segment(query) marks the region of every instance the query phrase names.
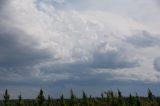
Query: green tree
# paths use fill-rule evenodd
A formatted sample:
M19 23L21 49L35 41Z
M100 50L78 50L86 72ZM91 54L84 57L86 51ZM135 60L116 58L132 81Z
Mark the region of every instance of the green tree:
M104 99L104 95L102 91L101 96L101 98Z
M118 101L118 106L123 106L124 104L124 103L121 91L118 89L118 96L117 103Z
M148 99L151 101L153 101L153 95L151 90L149 88L148 91Z
M42 106L45 100L44 93L43 95L43 90L41 88L40 91L36 99L38 106Z
M47 98L46 104L47 106L51 106L52 100L50 95L48 95L48 100Z
M135 106L142 106L142 104L140 98L136 92L135 104Z
M108 90L110 91L104 92L107 96L107 104L110 106L114 105L114 95L112 90Z
M158 102L156 100L155 96L153 95L151 90L149 88L148 90L148 98L150 106L158 106Z
M24 103L22 99L21 92L20 95L18 97L18 101L17 106L24 106Z
M77 102L76 96L74 94L73 90L71 88L70 93L70 106L76 106Z
M107 92L104 93L106 94L108 99L112 99L114 96L113 92L114 91L110 90Z
M89 106L89 101L87 96L85 92L83 91L82 90L83 99L82 97L83 105L84 106Z
M134 106L134 98L130 93L129 97L129 101L128 102L129 106Z
M60 98L60 106L66 106L66 105L63 94L62 94Z
M121 98L122 98L122 95L120 90L118 88L118 97Z
M8 90L6 88L5 93L3 96L4 98L4 106L9 106L9 101L10 95L8 94Z
M158 106L160 106L160 97L158 97L157 100Z

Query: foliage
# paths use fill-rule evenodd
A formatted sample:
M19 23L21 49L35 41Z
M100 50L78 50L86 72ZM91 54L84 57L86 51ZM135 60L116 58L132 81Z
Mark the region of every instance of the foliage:
M41 89L39 93L39 94L36 99L37 101L38 106L43 106L43 104L45 100L45 98L43 94L43 90Z
M4 106L9 106L9 101L10 95L8 94L8 90L6 88L5 93L3 97L4 97Z
M71 88L70 95L70 99L64 99L63 93L60 97L60 99L52 99L50 95L49 94L47 99L46 101L42 88L40 91L36 99L37 100L26 100L22 99L22 95L21 94L18 96L18 100L10 100L10 96L7 89L6 88L4 95L3 94L4 99L2 103L2 101L0 101L0 106L160 106L160 97L155 97L150 89L148 89L148 96L146 97L140 97L136 92L136 94L134 97L131 93L129 96L130 97L124 97L119 89L118 89L117 93L116 93L111 90L110 90L106 92L101 93L101 97L94 97L90 96L88 97L86 93L83 90L82 93L82 98L77 98L74 93L72 89Z
M18 101L17 106L24 106L24 103L22 99L21 92L18 98Z

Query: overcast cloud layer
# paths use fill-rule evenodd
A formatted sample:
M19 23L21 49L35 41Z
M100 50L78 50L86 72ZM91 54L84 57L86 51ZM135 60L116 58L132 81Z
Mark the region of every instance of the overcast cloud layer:
M78 91L77 94L80 94L82 89L84 89L90 93L94 93L96 97L103 90L120 88L126 95L130 92L136 91L144 95L147 88L150 87L156 95L160 90L159 83L160 85L160 13L160 4L158 0L0 0L0 85L0 97L2 97L2 92L6 87L10 90L12 97L16 97L20 91L24 94L26 98L31 98L35 97L37 90L41 87L45 89L47 93L53 93L54 97L58 97L63 92L67 97L67 93L71 87Z

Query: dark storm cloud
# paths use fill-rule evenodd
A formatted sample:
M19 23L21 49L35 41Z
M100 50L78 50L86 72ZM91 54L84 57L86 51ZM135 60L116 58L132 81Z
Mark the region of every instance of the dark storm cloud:
M103 74L105 73L101 74L98 74L92 75L88 73L84 73L81 75L74 76L75 74L72 76L74 77L68 78L70 79L56 81L54 84L60 86L74 85L79 86L96 86L94 85L101 86L106 84L108 85L112 85L116 84L116 80L114 84L114 80L110 80L112 79L112 75L108 74Z
M9 9L7 8L8 0L0 0L0 24L5 20L9 18L9 14L7 13L9 13Z
M54 78L54 74L57 75L69 75L67 79L63 79L55 82L56 85L70 84L77 85L81 85L86 86L84 85L94 86L95 84L98 85L102 85L104 84L109 80L113 78L113 75L110 73L94 74L93 70L102 69L108 69L112 71L113 71L116 69L132 68L137 67L139 66L139 62L136 60L129 59L127 56L123 56L120 51L109 51L105 53L94 53L92 59L88 61L84 61L72 63L54 64L47 67L41 67L40 69L44 76L51 75L47 80L52 80L50 79Z
M34 47L37 45L34 41L34 40L27 38L26 33L15 28L10 27L8 26L0 25L0 83L3 85L15 85L13 84L19 85L23 83L27 85L31 84L30 85L38 83L38 84L42 82L41 81L39 82L37 78L37 81L35 77L34 80L31 75L32 75L33 69L34 66L43 62L50 59L51 57L51 56L47 51L43 49L38 49Z
M158 59L157 57L154 61L153 65L155 70L160 71L160 56Z
M135 85L133 84L141 86L139 85L149 85L152 83L148 83L146 80L146 82L144 81L128 80L122 80L110 79L108 78L109 79L104 80L103 76L105 75L102 75L102 77L94 78L94 77L91 79L92 78L88 79L76 79L60 80L55 82L54 84L60 86L74 85L79 86L90 86L95 87L95 85L98 86L108 86L108 88L112 86L117 86L118 89L118 86L123 85ZM155 84L159 84L157 83L153 83L153 85ZM107 78L107 75L106 77Z
M32 86L48 85L52 85L53 84L52 79L48 79L47 82L43 82L43 77L36 77L34 78L29 76L32 74L32 67L40 63L49 59L51 59L51 55L48 52L48 50L40 49L36 49L34 46L37 44L32 40L27 38L27 34L24 32L18 29L14 28L8 26L0 25L0 78L0 83L4 86L10 85L15 86L15 85L20 86L25 85L29 87ZM53 83L58 85L56 86L65 84L84 85L93 85L96 83L97 85L101 85L106 84L106 76L108 79L112 79L112 75L110 74L99 74L91 75L93 69L117 69L130 68L137 67L138 63L137 61L132 61L126 56L124 56L122 51L108 51L104 53L102 53L97 50L92 53L93 56L91 60L85 62L81 61L73 63L59 64L54 64L48 67L41 67L40 70L43 73L42 76L47 76L52 77L57 74L62 75L66 73L70 75L68 80L62 78L62 80ZM26 45L26 43L28 44L28 42L32 44L28 45ZM4 21L1 17L0 21ZM30 68L27 67L29 66Z
M132 44L133 45L137 47L141 47L141 48L154 46L159 45L160 39L157 37L153 37L149 32L143 31L139 33L138 33L135 35L127 38L126 40L127 42Z
M46 59L49 59L50 57L50 55L44 50L34 48L34 46L32 45L25 45L26 41L27 43L30 41L27 41L28 39L24 37L25 33L21 31L14 28L12 28L1 26L0 29L0 67L17 67L30 66L35 65L35 64L40 62Z
M0 0L0 85L1 83L0 89L5 89L7 88L12 89L13 93L17 93L17 94L23 90L29 97L35 95L33 92L40 87L44 86L44 88L55 90L56 93L60 91L61 87L65 93L66 87L70 88L74 87L80 89L85 89L90 88L88 91L92 94L106 88L124 88L124 93L132 91L138 91L144 92L144 88L148 89L148 87L158 89L160 84L150 83L150 84L146 82L152 80L152 74L150 71L146 73L151 73L151 78L145 74L141 76L138 72L142 73L146 71L145 69L137 68L140 65L138 60L134 60L131 56L130 52L124 51L128 49L134 52L137 50L143 50L144 48L159 45L159 38L154 36L150 33L146 31L138 32L122 42L120 38L126 38L123 34L132 30L139 29L141 30L141 24L148 28L142 21L145 16L141 18L139 14L145 13L146 9L137 3L133 0L128 2L127 0L118 3L118 7L114 5L117 1L109 2L108 1L88 0L77 1L73 0L63 0L66 2L58 2L62 0L30 0L30 2L26 2L25 0L15 0L8 5L6 3L14 0ZM71 56L75 61L72 63L60 60L61 64L53 58L54 54L50 54L49 51L58 51L56 55L57 56L61 48L64 49L60 54L60 57L66 49L70 50L67 55ZM85 56L77 51L69 48L72 44L74 49L75 48L85 49L81 51L85 53L91 52L88 56L89 60L81 61L76 61ZM154 61L154 68L158 71L160 71L160 60L159 58ZM101 44L101 41L106 42L111 41L109 46L115 46L113 51L112 47L106 50L105 45ZM51 50L39 49L42 44L44 44L44 40L46 45ZM110 32L114 34L117 30L120 33L116 36L109 37ZM88 21L95 23L97 27L91 27ZM35 34L31 36L27 37L28 30ZM153 17L146 21L153 23L155 22ZM125 20L125 24L119 24L117 20L121 21ZM154 6L149 12L154 14ZM22 27L23 31L13 27L17 27ZM44 9L43 14L37 9ZM42 38L36 36L41 32ZM101 33L105 33L106 37L101 36ZM39 39L41 44L37 44L37 39ZM138 53L133 55L138 59ZM134 20L133 16L141 20ZM133 27L132 24L128 19L133 20ZM145 0L141 0L145 3L148 4ZM142 11L139 12L135 11L138 9ZM33 40L32 37L36 37L38 38ZM50 4L52 5L54 10L52 10ZM116 10L112 13L112 8ZM91 43L94 47L89 47ZM158 78L153 76L153 83L155 78ZM106 16L108 19L110 21L106 21ZM100 46L96 47L93 45L100 45ZM124 6L127 2L129 5ZM144 57L148 58L145 53ZM49 5L45 5L47 1ZM106 8L106 4L110 6ZM129 49L132 46L136 47ZM135 71L135 66L138 71ZM70 9L69 12L65 10ZM137 14L132 15L133 12ZM52 48L55 43L56 46ZM62 9L62 15L60 9ZM82 10L85 10L84 14ZM89 15L91 10L91 16ZM12 27L6 25L12 25ZM42 35L44 31L45 35ZM53 37L49 36L53 34ZM79 36L77 35L85 35L83 36ZM2 96L0 92L0 98ZM37 45L39 48L36 48ZM104 8L102 12L102 8ZM85 11L89 9L89 11ZM131 81L135 78L135 80Z
M99 68L114 69L129 68L137 67L138 65L138 61L133 60L129 58L126 56L124 56L122 51L109 51L105 53L100 53L98 52L94 53L93 57L93 61L91 63L91 67L95 68Z
M43 86L47 85L45 86L52 85L53 85L53 81L49 81L45 82L44 80L44 82L39 79L35 78L29 78L26 80L27 79L23 80L18 80L20 79L16 80L10 80L4 79L6 80L2 79L0 81L1 86L9 86L7 85L12 86L26 86L31 87L32 86L33 87L37 87L41 85L45 85Z
M7 1L9 0L0 0L0 8L5 5L5 3L9 2Z
M56 73L60 74L65 72L68 73L75 74L75 76L78 75L83 74L90 73L91 70L96 69L118 69L131 68L138 67L139 65L139 61L137 60L133 60L133 59L123 55L124 54L120 52L122 51L107 51L106 53L102 53L98 52L93 53L93 58L87 61L81 61L73 63L54 64L49 66L50 67L41 67L40 70L45 72L46 74L51 73Z
M159 86L159 83L150 83L142 81L130 80L113 80L115 79L109 80L104 80L104 79L100 77L101 76L103 77L103 75L100 75L99 76L99 78L85 79L81 78L82 79L76 79L62 80L56 81L52 86L51 84L50 89L56 89L54 88L58 87L58 90L64 89L61 91L65 92L65 90L69 90L66 92L70 92L69 91L72 87L74 91L78 89L78 91L74 93L81 93L81 91L82 89L86 91L90 94L94 94L91 96L99 96L101 92L106 91L111 89L117 91L117 87L118 88L122 91L123 95L128 96L130 92L131 93L135 94L135 92L138 92L139 94L144 96L144 94L146 94L148 88L153 89L157 92L159 91L157 87ZM97 92L99 93L94 93ZM156 87L156 91L155 89ZM106 77L107 79L107 76Z

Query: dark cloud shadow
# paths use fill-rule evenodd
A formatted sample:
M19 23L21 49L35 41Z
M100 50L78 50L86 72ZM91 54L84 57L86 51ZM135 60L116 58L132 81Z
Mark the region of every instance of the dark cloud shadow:
M155 70L160 71L160 56L158 59L157 57L154 61L153 65Z
M133 59L128 57L124 55L122 51L109 51L105 53L103 53L95 52L93 56L93 59L90 64L90 67L94 68L115 69L131 68L139 66L139 64L137 60L133 60Z
M0 61L0 67L16 67L31 66L46 60L47 59L51 58L51 54L50 54L44 49L39 49L35 47L37 45L32 40L27 38L25 33L24 32L14 28L8 28L10 27L5 28L3 25L2 27L0 27Z
M127 38L126 41L127 42L131 44L136 47L144 48L149 47L156 46L160 45L159 42L160 42L160 38L158 37L153 37L151 33L150 35L150 33L146 31L144 31L137 33L137 34Z

